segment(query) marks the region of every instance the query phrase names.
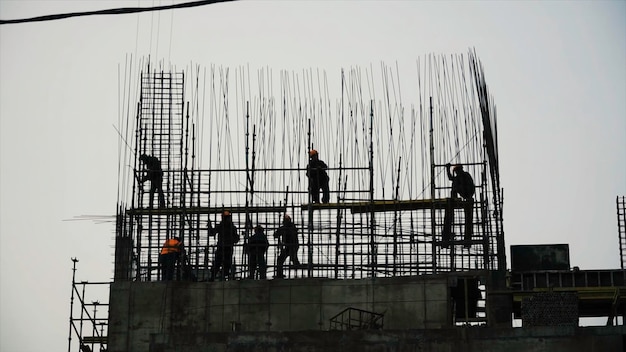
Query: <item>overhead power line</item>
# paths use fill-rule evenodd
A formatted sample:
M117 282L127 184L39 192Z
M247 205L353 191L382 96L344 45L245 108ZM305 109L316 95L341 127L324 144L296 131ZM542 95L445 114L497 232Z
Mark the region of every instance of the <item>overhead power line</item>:
M230 1L235 1L233 0L204 0L202 1L196 1L164 6L146 7L128 7L94 11L65 13L63 14L55 14L22 19L0 20L0 25L5 24L11 24L57 20L73 17L78 17L94 15L116 15L134 13L153 11L195 7Z

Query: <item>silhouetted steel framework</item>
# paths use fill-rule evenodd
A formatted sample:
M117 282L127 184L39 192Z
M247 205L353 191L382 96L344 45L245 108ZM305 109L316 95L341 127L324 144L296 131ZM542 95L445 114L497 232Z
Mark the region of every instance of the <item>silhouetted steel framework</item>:
M128 113L119 124L130 126L121 132L120 193L117 227L115 280L159 280L158 254L165 240L178 235L186 248L185 265L199 280L207 280L217 240L209 235L208 226L219 223L222 210L230 210L242 237L234 252L234 279L246 277L247 258L242 249L255 224L263 225L271 243L267 255L269 279L275 271L279 243L272 236L286 213L292 217L299 229L301 267L286 265L286 277L323 277L341 279L386 276L401 276L472 270L506 270L494 106L486 88L483 71L473 52L468 55L428 56L417 61L417 77L400 76L398 70L381 64L380 75L372 69L342 69L337 85L330 89L325 71L305 70L299 73L282 71L277 75L265 68L252 75L247 67L175 70L143 63L138 85L130 71L125 84L128 111L137 92L136 114ZM329 167L331 201L327 204L313 204L309 196L306 172L309 150L315 148ZM447 163L462 164L473 177L477 187L473 203L456 201L449 209L450 184L445 169ZM149 181L142 185L136 181L146 172L138 157L145 153L161 159L166 207L149 204ZM400 81L416 88L410 111L403 106ZM446 239L442 237L445 210L454 209L453 237ZM471 234L464 236L467 204L471 209ZM178 280L187 276L179 269Z
M625 265L626 261L626 196L618 196L616 198L617 216L618 232L620 247L620 251L621 269L626 269Z
M106 351L108 342L108 308L109 304L105 302L87 300L87 295L93 296L95 290L99 287L102 294L102 288L108 289L110 282L96 282L76 281L76 275L78 259L72 258L73 265L72 272L72 289L70 303L70 323L68 341L68 352L72 351L74 346L77 348L73 350L84 352L89 351Z

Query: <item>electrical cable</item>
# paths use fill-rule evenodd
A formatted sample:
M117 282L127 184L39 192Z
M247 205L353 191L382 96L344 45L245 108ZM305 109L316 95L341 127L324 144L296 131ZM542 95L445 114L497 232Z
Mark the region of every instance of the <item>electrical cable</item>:
M196 7L225 2L236 1L234 0L203 0L170 5L147 7L130 7L101 10L81 12L76 12L48 15L20 19L2 20L0 18L0 25L5 24L12 24L37 22L57 20L75 17L81 17L95 15L118 15L134 13L147 12L175 9Z

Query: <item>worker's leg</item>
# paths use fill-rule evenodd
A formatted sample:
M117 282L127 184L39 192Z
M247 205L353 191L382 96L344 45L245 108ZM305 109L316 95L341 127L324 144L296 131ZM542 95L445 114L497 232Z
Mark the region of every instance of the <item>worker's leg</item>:
M162 188L159 187L158 191L159 207L161 208L165 208L166 205L165 202L164 192L163 192Z
M276 274L275 277L280 278L284 277L283 270L283 266L286 259L288 255L288 251L286 246L285 246L281 249L277 262Z
M214 261L213 265L211 269L211 274L210 281L216 280L215 279L219 270L222 265L224 257L223 249L222 248L218 248L215 252Z
M321 183L322 193L323 193L322 202L324 203L329 203L330 199L329 189L329 185L328 181Z
M444 221L442 233L442 240L444 243L443 246L446 247L450 244L444 242L448 242L452 239L452 228L454 221L454 204L455 200L453 198L449 198L446 203L446 207L444 217Z
M173 280L175 267L175 257L173 253L163 254L163 263L164 261L163 269L164 273L163 274L164 280L169 281Z
M316 179L312 179L310 182L309 186L309 190L311 197L312 204L313 203L319 203L319 200L320 186Z
M300 262L298 256L298 251L299 247L296 243L295 245L290 245L289 248L289 255L294 265L299 266L300 266Z
M465 226L464 237L464 241L471 241L473 233L473 206L474 202L471 197L466 203L464 207ZM465 244L466 248L472 246L468 243Z
M224 258L223 269L224 275L223 273L224 279L230 278L231 273L233 251L233 247L231 246L227 246L229 247L224 247Z
M151 183L151 187L149 193L149 206L147 207L152 208L153 206L154 196L155 192L155 188L154 188Z
M257 254L258 272L261 280L265 280L266 278L267 265L264 252L263 253Z
M249 268L248 272L249 272L248 278L251 279L255 279L255 273L257 265L257 257L256 253L251 253L249 256Z

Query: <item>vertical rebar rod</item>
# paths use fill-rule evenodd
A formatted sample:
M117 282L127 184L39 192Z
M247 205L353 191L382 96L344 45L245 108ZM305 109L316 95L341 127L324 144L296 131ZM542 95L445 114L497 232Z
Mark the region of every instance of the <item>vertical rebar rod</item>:
M430 173L431 177L430 184L430 198L434 201L436 197L435 190L435 180L434 139L433 114L433 99L431 95L429 98L429 139L430 161ZM432 272L437 274L437 260L436 256L437 252L436 235L436 221L434 203L431 207L431 238Z
M340 251L341 253L340 247L341 243L340 239L341 231L340 232L342 219L341 210L339 207L337 207L336 218L335 244L335 253L334 278L337 279L339 272L339 266ZM343 167L342 160L343 155L344 154L340 153L339 160L339 175L337 185L337 199L338 197L337 203L339 203L339 195L341 191L341 187L342 165Z
M308 278L313 276L313 236L313 223L314 219L312 199L312 194L311 184L309 180L307 180L308 198L308 226L307 255L308 259L307 272ZM308 122L308 131L307 129L308 147L309 151L313 149L312 139L311 124L311 120L309 117ZM309 161L307 161L308 166ZM320 190L316 190L317 192Z
M369 140L370 138L369 153L369 191L370 213L370 245L371 257L370 261L371 267L371 277L376 277L377 265L377 249L375 240L376 226L375 213L373 208L374 198L374 171L373 167L374 159L373 136L374 108L374 101L370 100L370 127L369 131L370 133Z
M397 273L398 255L398 229L399 213L397 207L394 207L393 222L393 255L392 253L393 261L393 272L394 277ZM396 183L394 198L396 202L399 200L399 188L401 168L401 157L399 157L398 163Z
M492 269L492 265L490 255L490 249L489 251L490 243L489 238L493 237L490 228L491 227L486 226L488 221L488 212L486 206L486 201L488 197L486 193L487 177L487 164L485 160L482 165L480 195L480 203L477 208L481 211L480 218L481 226L480 226L483 239L482 243L483 257L483 269Z

